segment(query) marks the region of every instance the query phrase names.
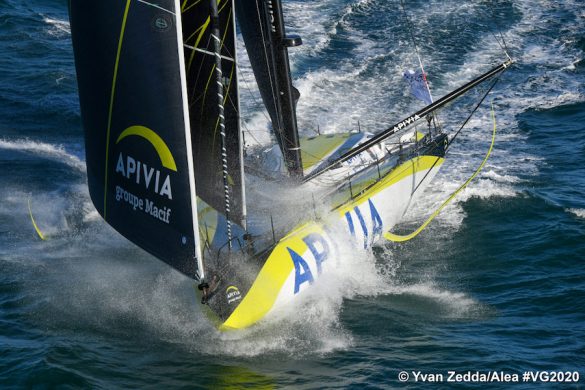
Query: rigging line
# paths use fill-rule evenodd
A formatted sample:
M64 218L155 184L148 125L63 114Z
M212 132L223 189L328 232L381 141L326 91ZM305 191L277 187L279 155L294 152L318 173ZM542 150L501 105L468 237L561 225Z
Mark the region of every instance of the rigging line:
M510 61L512 61L511 57L509 54L509 50L504 37L502 33L502 31L501 27L499 23L495 23L498 33L499 34L501 39L501 44L500 42L493 32L491 32L494 37L494 38L504 53ZM495 20L498 20L495 16L496 13L492 3L488 1L488 5L492 11L492 15Z
M249 129L245 123L246 122L243 122L241 123L247 132L258 145L262 146L262 142L261 144Z
M245 85L246 90L249 92L255 104L261 107L264 107L264 105L258 101L258 100L254 95L248 83L240 66L238 61L235 61L237 68L241 75L241 79ZM269 74L268 80L269 79L275 107L275 110L278 111L276 103L273 81L271 75L271 71L268 60L268 55L265 44L262 44L263 48L267 65L267 69ZM259 145L263 145L256 138L244 123L244 126L250 135ZM272 122L271 118L266 115L265 109L263 109L260 111L265 118L268 122ZM260 12L258 2L256 2L256 7L258 14L259 21L261 21ZM228 48L224 46L223 49L227 52L228 56L235 58L230 52ZM260 22L260 28L263 39L265 38L264 30Z
M209 76L207 84L205 89L201 112L201 118L205 117L203 112L205 105L205 101L208 87L215 70L212 69ZM214 53L214 56L220 56L220 67L221 65L221 48L224 44L225 38L229 29L227 27L221 40L219 41L219 35L216 35L219 42L219 53ZM212 31L207 43L208 48L213 39L213 44L215 45L215 41L214 36ZM200 65L200 71L202 69L204 62L202 61ZM193 59L195 51L193 51L191 58ZM217 26L217 33L219 34L219 26ZM208 21L212 22L210 17L208 17ZM217 4L214 3L216 8L217 8ZM219 13L218 16L218 24L219 22ZM194 92L195 94L195 89Z
M240 80L244 83L244 87L251 97L255 104L262 108L260 111L269 124L272 120L267 115L265 106L260 102L258 100L252 91L240 66L239 65L239 61L235 62L236 67L240 74L241 78ZM240 120L240 123L245 129L252 138L259 146L263 145L254 135L245 123L244 121ZM230 52L226 46L224 48L228 55L234 57ZM239 109L235 111L240 115Z
M244 72L240 66L240 61L236 61L236 67L238 68L238 72L240 72L241 79L244 84L246 84L245 86L254 101L254 103L258 103L258 101L252 92L252 89L248 83L244 74ZM235 56L230 52L229 48L225 47L223 48L229 57L235 58ZM270 120L266 115L266 119Z
M511 60L511 58L508 52L508 50L506 44L502 35L500 31L497 33L499 33L502 40L502 42L500 42L500 41L496 35L492 32L491 33L491 34L496 42L498 43L498 45L500 48L504 53L509 60Z
M262 107L260 111L267 121L267 122L271 122L270 118L266 114L264 106L257 100L252 91L249 87L239 66L236 61L236 66L242 77L242 80L246 86L245 88L250 94L252 98L256 105ZM244 121L240 120L240 124L244 127L247 132L258 145L261 146L263 145L254 135L252 131L248 127ZM240 114L238 110L236 111L241 118Z
M501 30L499 30L499 34L502 40L503 45L504 47L504 51L507 57L511 60L511 55L510 57L508 46L503 35Z
M273 79L268 56L268 53L266 49L266 37L264 29L262 25L262 20L260 12L258 0L256 0L256 8L259 22L260 26L261 35L263 39L262 45L265 56L266 63L271 89L273 96L274 105L275 111L278 116L277 96L277 92L273 83ZM277 124L279 129L281 128L280 124ZM277 121L281 119L277 117Z
M236 61L236 66L238 71L239 71L241 78L237 80L241 80L245 85L245 88L248 92L256 105L260 107L264 107L264 105L260 102L257 99L249 85L243 72L241 67L239 65L239 61ZM265 108L260 111L268 122L271 122L271 120L266 114ZM236 57L232 54L231 54L228 48L224 46L224 49L230 57L234 58Z
M465 126L479 107L483 102L488 95L495 86L499 80L501 76L501 74L495 78L495 79L482 98L466 119L462 125L457 131L452 138L447 146L447 150L455 140L461 131Z
M431 223L436 217L462 190L466 188L471 181L481 172L492 152L495 142L497 128L494 109L492 102L491 113L492 113L493 127L492 136L490 146L482 162L475 172L455 191L444 201L438 209L418 228L413 232L407 235L399 235L388 232L384 233L384 237L390 241L397 242L404 242L410 240L415 237Z
M477 110L491 91L495 86L501 76L501 74L496 77L496 78L488 89L478 103L470 113L451 139L448 143L445 149L446 154L458 135L467 124ZM439 156L436 160L432 165L423 178L415 188L413 194L417 191L429 174L439 161Z
M223 35L221 39L220 46L220 50L219 54L222 59L221 51L225 46L225 42L229 28L229 20L232 15L231 8L228 17L228 22ZM231 87L233 79L233 73L234 69L232 63L232 67L230 72L229 83L226 88L225 95L222 105L224 106L229 96L229 91ZM214 131L213 139L216 140L217 129L220 121L218 117ZM215 140L212 149L212 151L215 147ZM223 74L222 76L222 86L223 84ZM227 0L224 4L228 4ZM220 13L223 8L218 11ZM215 52L214 55L218 55ZM218 14L219 19L219 13ZM219 27L218 30L219 32ZM234 44L235 46L235 41Z
M182 45L186 48L212 56L215 56L215 53L202 49L194 47L190 45L186 44ZM234 59L227 56L223 56L222 54L221 58L227 61L234 62Z
M162 7L162 6L142 0L136 0L139 2L144 4L161 10L171 14L174 16L176 16L175 12L172 11Z
M236 67L240 74L241 78L240 80L245 84L245 88L250 94L255 103L261 107L263 107L261 103L259 103L248 84L242 71L239 65L239 61L235 62ZM262 145L247 126L245 122L240 120L240 123L256 143L261 146ZM240 116L240 112L230 97L228 96L230 102L236 113ZM270 120L266 114L265 109L263 109L259 112L261 112L267 121L270 122ZM228 47L223 47L229 56L233 56L227 48Z
M219 121L221 141L221 157L224 192L225 211L228 245L230 251L232 247L232 228L230 218L231 208L229 183L228 180L228 163L227 156L224 108L224 91L221 58L221 51L222 41L219 36L220 35L219 16L217 4L216 0L211 0L211 17L212 21L211 38L214 42L216 82L218 88L217 93L219 116Z
M427 80L426 75L417 44L413 31L413 26L409 18L405 8L404 1L400 0L401 5L403 13L407 23L407 28L415 50L423 76L423 79L428 92L431 99L431 104L434 100Z

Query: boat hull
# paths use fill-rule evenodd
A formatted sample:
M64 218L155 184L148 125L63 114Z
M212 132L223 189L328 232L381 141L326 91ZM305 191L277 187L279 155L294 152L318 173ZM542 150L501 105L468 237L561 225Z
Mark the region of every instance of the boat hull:
M351 242L350 250L358 251L367 249L383 237L383 233L389 230L399 221L415 198L433 178L444 161L444 157L429 155L415 157L399 165L389 173L357 196L338 207L322 218L307 222L297 227L277 242L267 258L247 292L244 296L235 285L224 286L227 301L237 305L226 319L218 326L222 330L244 329L261 320L274 311L287 304L317 281L322 274L326 273L336 257L340 242Z

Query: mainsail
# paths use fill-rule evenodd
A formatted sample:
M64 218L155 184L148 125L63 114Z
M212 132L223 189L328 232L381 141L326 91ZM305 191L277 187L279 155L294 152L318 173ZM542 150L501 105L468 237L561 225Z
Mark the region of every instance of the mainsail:
M236 9L238 21L248 54L263 101L271 118L274 133L282 153L289 172L293 176L302 176L302 165L296 118L296 103L299 97L299 92L292 86L287 48L301 44L301 38L294 36L286 37L285 32L281 4L280 0L238 0Z
M227 215L237 223L244 224L245 210L243 175L242 137L239 122L239 100L236 55L234 10L233 0L219 0L217 25L221 42L221 68L223 77L221 81L223 92L223 112L225 128L225 146L226 152L223 156L220 123L220 110L218 106L217 96L220 88L217 81L214 45L211 34L214 23L211 17L210 0L184 0L181 7L187 78L188 99L192 132L193 156L196 168L195 173L199 197L215 209ZM223 159L227 159L227 168L229 192L227 201L224 191L223 172Z
M92 200L97 210L110 225L136 244L190 277L199 278L202 273L190 128L188 117L180 18L176 17L179 10L179 0L158 0L156 5L143 1L127 0L73 1L69 5L82 117L85 131L88 184Z

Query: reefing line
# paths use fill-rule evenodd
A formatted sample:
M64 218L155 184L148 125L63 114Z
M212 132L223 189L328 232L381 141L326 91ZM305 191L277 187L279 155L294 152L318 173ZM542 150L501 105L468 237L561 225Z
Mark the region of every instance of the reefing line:
M403 242L411 240L423 231L438 215L461 191L466 188L471 181L479 174L485 165L494 147L497 128L493 103L491 105L491 110L493 125L492 137L490 146L482 162L475 172L455 191L451 194L447 200L443 202L439 208L417 229L408 235L399 235L388 232L384 233L384 237L388 240L394 242Z
M32 213L31 202L30 196L28 200L28 205L29 215L34 228L41 240L46 240L45 236L43 234L36 223Z

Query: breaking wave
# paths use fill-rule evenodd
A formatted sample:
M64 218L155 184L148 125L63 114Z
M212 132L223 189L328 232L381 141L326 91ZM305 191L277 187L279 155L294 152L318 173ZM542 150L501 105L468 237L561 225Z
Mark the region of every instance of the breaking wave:
M49 35L57 37L62 37L70 35L71 31L70 25L69 21L53 18L45 15L41 15L44 23L48 24L50 27L48 30Z
M34 155L61 163L71 167L80 172L86 173L85 162L78 157L66 151L62 145L56 145L24 139L25 140L12 140L0 139L0 149L10 150L33 154Z
M583 208L571 208L567 210L567 211L580 218L585 219L585 209Z

